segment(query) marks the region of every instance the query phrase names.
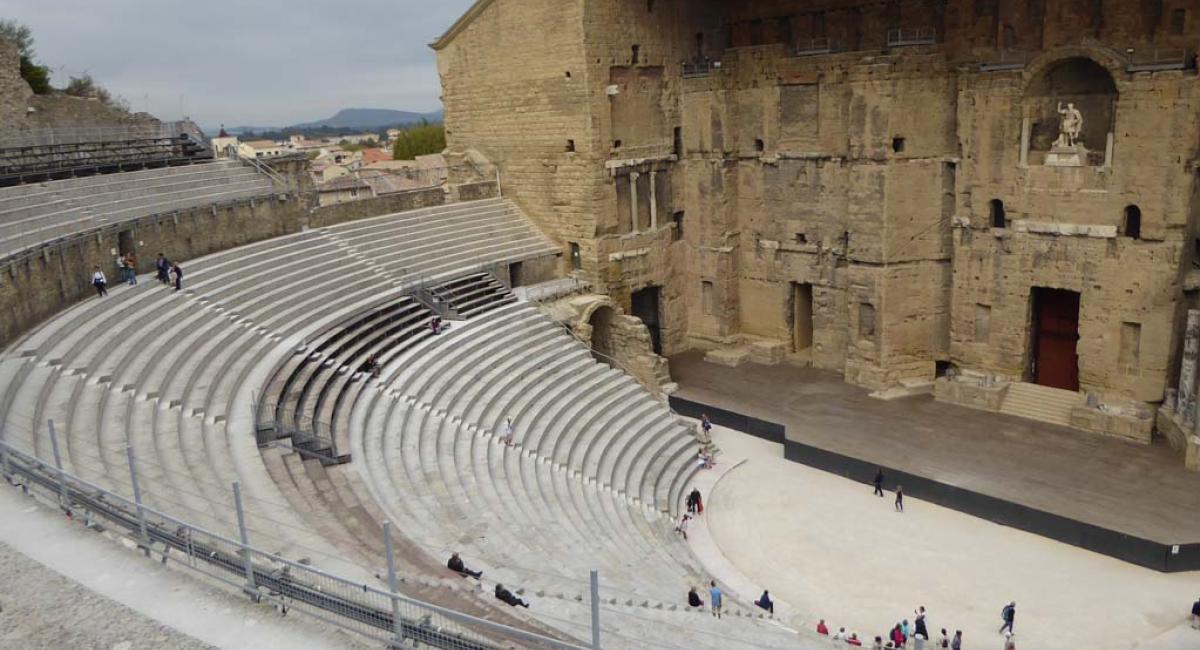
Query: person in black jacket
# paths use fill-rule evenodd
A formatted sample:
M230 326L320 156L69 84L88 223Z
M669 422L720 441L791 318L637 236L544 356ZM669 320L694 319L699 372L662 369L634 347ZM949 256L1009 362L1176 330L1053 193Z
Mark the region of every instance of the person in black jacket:
M1191 624L1194 629L1200 629L1200 599L1197 599L1191 609Z
M928 641L929 637L926 621L926 614L924 606L920 606L915 612L915 634L920 635Z
M482 576L483 571L474 571L466 567L458 552L454 552L447 562L447 567L451 570L465 577L470 577L478 579Z
M1006 630L1010 635L1014 632L1013 627L1015 619L1015 601L1005 606L1002 610L1002 618L1003 624L998 631L1003 634Z
M504 587L503 585L498 583L495 588L495 597L511 606L515 606L519 605L528 608L529 604Z
M688 592L688 604L690 607L701 608L705 605L693 585Z
M884 476L882 468L878 468L873 483L875 496L884 497L883 484Z

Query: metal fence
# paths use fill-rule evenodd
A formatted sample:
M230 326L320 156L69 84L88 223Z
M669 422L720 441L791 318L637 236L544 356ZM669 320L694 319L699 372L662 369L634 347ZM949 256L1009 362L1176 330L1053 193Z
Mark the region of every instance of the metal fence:
M296 610L390 647L425 645L452 650L490 650L495 648L526 647L580 650L598 647L596 608L599 601L593 598L593 646L584 646L521 630L404 596L396 591L397 580L389 524L384 524L389 590L382 590L253 547L248 536L239 483L231 485L240 539L230 539L143 504L138 471L132 449L126 449L133 498L127 498L63 470L52 422L50 430L54 460L51 464L0 440L0 468L6 481L31 495L59 506L70 517L88 527L131 539L145 555L190 569L241 591L256 602L271 604L281 615ZM592 588L597 593L598 581L593 571Z
M892 47L935 44L937 37L936 33L933 29L927 28L897 28L888 30L887 37L887 46Z
M4 131L0 131L0 148L47 146L96 142L113 142L131 140L177 138L185 133L198 142L206 142L197 126L189 121L183 121L113 126L65 127Z

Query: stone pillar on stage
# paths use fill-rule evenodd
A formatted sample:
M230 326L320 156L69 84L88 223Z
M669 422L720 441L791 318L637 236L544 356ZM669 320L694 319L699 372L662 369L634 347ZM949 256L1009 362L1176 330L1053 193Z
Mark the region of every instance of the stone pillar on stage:
M1177 394L1177 412L1181 418L1180 422L1185 431L1191 430L1195 423L1196 394L1195 385L1197 360L1200 355L1200 310L1188 310L1184 339L1184 347L1181 361L1180 376Z

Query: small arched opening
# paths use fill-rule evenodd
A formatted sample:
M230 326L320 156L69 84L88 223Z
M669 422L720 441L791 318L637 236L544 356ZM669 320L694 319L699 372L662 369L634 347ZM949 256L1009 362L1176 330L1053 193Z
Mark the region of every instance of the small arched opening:
M588 322L591 327L591 347L594 358L601 362L614 367L615 346L613 338L613 322L616 315L614 309L610 306L605 305L597 308L590 316Z
M1142 215L1140 209L1137 205L1128 205L1124 211L1123 234L1127 237L1133 239L1140 239Z
M1004 205L1002 201L998 199L994 199L989 202L990 218L992 228L1006 228L1007 224L1006 214Z

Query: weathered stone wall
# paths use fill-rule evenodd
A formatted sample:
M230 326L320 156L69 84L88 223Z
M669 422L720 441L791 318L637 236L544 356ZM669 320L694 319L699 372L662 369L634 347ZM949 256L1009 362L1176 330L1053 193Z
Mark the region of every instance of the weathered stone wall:
M526 0L494 0L437 55L444 104L456 107L445 115L447 146L452 153L475 149L502 170L503 193L518 202L558 243L577 242L586 247L584 258L591 272L595 272L594 188L604 172L590 163L595 152L594 127L587 110L589 87L597 81L589 79L582 36L583 0L566 0L534 3ZM575 141L574 151L568 151L568 141Z
M351 221L391 214L408 210L441 205L446 202L446 193L440 186L381 196L372 198L329 205L313 209L306 216L303 223L309 227L316 228L331 226Z
M0 39L0 128L10 129L16 127L24 122L32 91L20 75L19 68L19 55L17 47L8 40Z
M799 361L843 372L849 381L879 388L907 379L932 379L938 362L1019 380L1027 378L1032 287L1071 289L1082 294L1078 352L1081 389L1115 400L1159 401L1174 366L1183 301L1182 274L1194 258L1198 84L1194 70L1137 71L1153 54L1194 43L1200 30L1200 8L1190 1L1041 2L774 0L750 2L617 0L601 3L498 0L439 53L449 123L462 125L452 139L461 149L477 146L502 163L506 189L561 241L579 243L584 275L626 309L635 290L661 286L665 349L736 344L746 337L786 341ZM1083 165L1075 168L1044 165L1058 129L1057 101L1075 102L1084 114ZM528 44L519 54L527 65L508 68L509 54L498 51L513 20L557 23L546 44ZM583 82L566 93L546 69L548 60L584 68ZM657 228L649 228L649 177L657 179ZM1130 205L1141 211L1141 232L1127 237L1125 215ZM683 61L721 65L684 78ZM991 228L995 200L1002 201L1004 228ZM889 48L889 42L924 38L936 43ZM570 139L576 140L574 154L546 144Z
M132 231L141 272L151 271L157 253L162 252L173 260L186 260L229 248L298 231L307 218L303 207L296 199L280 200L272 198L217 206L207 206L127 223L77 237L19 258L10 258L0 270L0 345L9 345L23 332L75 302L95 295L89 278L97 265L112 279L118 276L114 265L120 231Z

